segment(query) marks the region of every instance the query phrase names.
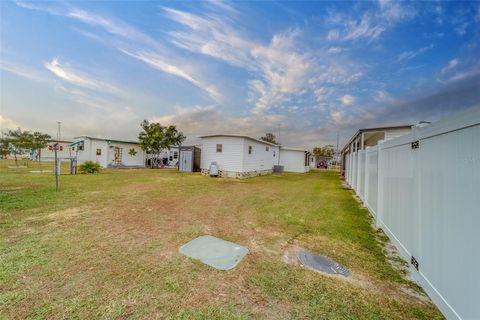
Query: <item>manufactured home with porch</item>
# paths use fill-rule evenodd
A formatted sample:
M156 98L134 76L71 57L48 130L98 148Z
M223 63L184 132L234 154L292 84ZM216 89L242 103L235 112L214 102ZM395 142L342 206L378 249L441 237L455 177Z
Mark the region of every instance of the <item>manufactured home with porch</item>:
M243 135L221 134L201 136L202 141L201 164L200 164L202 175L209 175L211 163L215 163L217 167L219 176L223 177L242 178L267 174L272 173L275 166L283 166L285 172L305 172L309 171L309 152L301 149L288 148L258 139Z
M103 168L112 167L145 167L145 154L137 142L108 139L96 138L87 136L75 137L74 140L70 145L72 153L77 160L78 164L80 164L86 161L91 161L99 163Z

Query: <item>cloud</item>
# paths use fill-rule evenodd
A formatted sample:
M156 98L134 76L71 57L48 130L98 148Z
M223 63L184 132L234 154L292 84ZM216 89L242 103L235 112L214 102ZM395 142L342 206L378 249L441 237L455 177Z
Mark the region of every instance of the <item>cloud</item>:
M343 113L340 111L335 111L331 112L330 116L333 121L333 122L337 124L342 123L343 119Z
M19 127L19 124L13 120L4 116L3 117L0 113L0 131L2 131L10 129L15 129Z
M366 11L362 14L350 15L329 10L325 20L327 25L334 28L330 30L327 36L327 40L336 40L351 41L364 39L368 41L372 41L376 40L387 30L397 24L413 18L416 14L416 10L411 6L403 2L386 0L380 0L378 8Z
M133 57L146 63L154 68L169 74L185 79L199 88L207 92L211 96L216 99L220 98L220 94L215 87L203 83L195 78L179 67L168 63L164 61L164 58L154 53L143 52L133 53L123 49L120 50L127 55Z
M338 30L332 29L334 30L330 30L327 35L327 40L331 40L330 41L334 40L338 40L340 38L340 34Z
M58 58L53 58L51 61L44 64L45 68L52 72L56 76L72 84L82 87L99 91L105 92L116 93L120 92L120 89L111 84L101 80L98 80L86 74L79 71L75 70L69 66L62 64Z
M366 38L370 40L374 40L380 36L386 29L386 26L379 24L373 22L374 18L373 18L368 14L364 14L360 20L351 20L347 23L345 28L346 30L345 36L342 38L345 40L354 40L362 38Z
M311 69L311 60L308 53L301 53L297 51L296 41L301 32L295 29L275 34L271 39L270 43L264 44L255 41L248 37L237 32L238 27L226 17L226 13L219 15L213 13L202 16L170 8L162 8L166 16L170 19L186 27L189 31L181 31L169 32L171 42L180 48L215 58L235 66L243 68L254 74L254 78L249 81L249 100L254 106L251 111L257 114L278 106L288 100L290 96L298 94L303 90L307 82L309 73Z
M392 0L379 0L379 4L382 16L386 18L390 23L394 23L413 18L417 13L415 8L403 2Z
M37 71L29 68L25 66L15 63L4 61L0 61L0 70L2 70L16 75L24 78L38 82L41 82L45 79L41 77Z
M412 51L407 51L403 52L397 56L397 62L406 61L413 59L420 55L421 55L430 50L435 46L432 44L429 45Z
M450 60L446 66L442 68L440 72L441 74L445 74L449 72L453 69L459 64L460 60L457 58Z
M356 98L354 96L347 94L340 98L341 103L345 106L349 106L356 102Z
M181 107L176 108L176 112L172 114L161 116L151 117L150 120L166 125L175 124L179 130L183 131L187 135L189 140L185 143L200 143L198 137L202 135L220 133L249 135L253 137L259 137L266 132L277 130L279 126L285 128L288 121L286 116L280 115L250 115L233 117L225 114L215 105L209 105L207 106Z
M320 102L324 101L330 97L334 92L334 89L326 87L320 87L315 90L314 91L315 96L317 101Z
M117 36L118 40L122 41L120 45L114 41L106 41L106 43L112 42L115 49L117 49L131 57L143 62L155 69L184 79L205 91L214 99L219 99L220 95L217 89L212 85L207 84L197 79L199 78L170 61L176 61L179 59L170 57L174 55L157 41L140 31L136 28L120 20L111 18L104 17L88 11L71 7L65 9L40 6L28 3L19 2L18 5L24 8L44 11L54 15L62 16L77 20L94 27L99 27L112 35ZM66 66L62 66L57 58L44 66L49 70L59 77L74 84L93 89L99 89L101 88L109 90L116 89L108 85L104 85L93 79L89 79L84 75L77 74L72 70L68 70ZM97 35L83 32L83 34L98 41L102 38ZM126 47L135 47L136 52L134 52L124 49Z

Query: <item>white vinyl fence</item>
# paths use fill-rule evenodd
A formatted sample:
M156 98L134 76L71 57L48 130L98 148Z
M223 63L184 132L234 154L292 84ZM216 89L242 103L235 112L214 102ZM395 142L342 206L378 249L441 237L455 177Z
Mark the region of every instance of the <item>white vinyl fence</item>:
M382 228L399 250L403 257L411 263L414 278L425 290L442 312L449 319L480 319L480 107L476 107L426 126L414 128L411 133L391 140L380 142L378 146L370 147L347 156L345 179L362 200L374 217L378 227Z

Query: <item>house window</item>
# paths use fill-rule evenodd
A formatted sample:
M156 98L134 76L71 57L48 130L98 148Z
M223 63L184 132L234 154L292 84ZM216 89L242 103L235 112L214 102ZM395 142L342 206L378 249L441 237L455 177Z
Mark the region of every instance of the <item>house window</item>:
M248 154L252 154L252 146L250 146L252 145L248 146Z
M178 159L178 152L176 151L174 151L173 159L174 157L174 159Z
M96 149L96 155L99 156L101 155L101 149Z
M266 146L265 149L268 153L269 150L269 146Z
M59 146L59 150L62 151L63 151L63 146Z
M53 146L49 145L48 148L49 151L52 151L53 150Z
M216 152L219 153L217 152L222 152L222 144L217 144L216 147Z
M274 149L273 153L273 157L277 156L276 155L276 151Z
M83 144L79 144L78 146L78 150L81 151L85 150L84 149L84 148Z

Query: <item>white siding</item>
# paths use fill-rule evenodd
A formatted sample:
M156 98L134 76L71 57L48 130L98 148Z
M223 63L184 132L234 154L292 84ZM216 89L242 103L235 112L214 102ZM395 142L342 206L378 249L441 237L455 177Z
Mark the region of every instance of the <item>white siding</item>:
M393 139L409 133L413 130L409 128L407 129L392 129L385 131L385 138L383 139L388 140Z
M304 173L308 171L308 166L305 166L305 152L303 151L290 150L284 149L280 149L280 165L284 166L284 172L295 172Z
M202 169L209 169L211 163L216 162L218 166L219 170L233 172L242 172L243 168L244 138L240 137L229 137L220 136L216 137L208 137L202 138L201 168ZM216 152L216 148L217 144L222 144L222 152Z
M75 152L72 152L72 156L77 156L77 163L80 164L86 161L98 162L103 168L105 168L113 164L114 160L115 146L122 148L122 166L139 166L143 167L145 163L145 156L143 151L138 144L117 142L108 142L104 140L85 138L83 138L83 150L78 150L78 145L75 145ZM133 148L137 153L134 157L128 154L129 150ZM101 149L101 155L97 155L97 149Z
M107 152L108 150L106 141L98 140L85 139L83 142L83 150L78 150L78 145L75 146L75 149L77 157L77 164L81 164L86 161L90 161L97 162L103 167L107 167ZM102 149L102 154L98 157L96 153L97 149Z
M122 148L122 165L127 166L144 166L145 162L145 158L143 150L141 149L139 145L135 144L123 143L119 143L111 142L108 146L108 155L107 164L112 165L114 161L115 155L115 147ZM133 156L128 153L132 149L136 150L136 155Z
M268 170L272 170L274 165L278 165L279 147L267 145L259 142L248 139L244 139L243 155L243 172L257 171ZM247 153L250 145L252 148L252 154ZM268 151L265 149L268 148Z
M107 141L89 139L86 141L89 141L88 148L89 149L85 148L85 152L87 152L89 161L98 162L101 166L105 168L108 164L107 159L108 149ZM99 156L96 155L96 151L97 149L101 149L101 155Z
M58 146L62 148L62 150L57 150L57 157L60 158L64 159L72 157L74 155L74 151L71 151L71 147L69 147L70 142L58 142ZM48 146L53 146L53 144L57 143L56 141L52 141L47 144L47 147L41 149L41 154L40 152L41 160L44 161L54 161L55 157L55 152L52 147L51 151ZM34 154L36 155L37 150Z

